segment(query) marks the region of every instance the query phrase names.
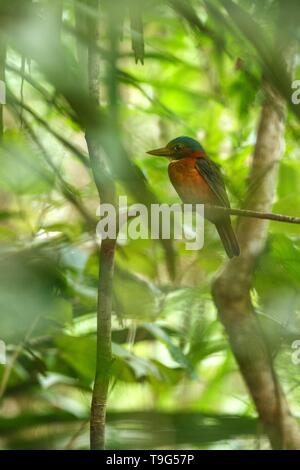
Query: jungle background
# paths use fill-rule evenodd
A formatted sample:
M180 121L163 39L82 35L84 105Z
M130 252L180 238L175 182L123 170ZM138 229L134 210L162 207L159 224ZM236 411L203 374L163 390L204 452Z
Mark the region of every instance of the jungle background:
M1 254L0 287L0 339L6 343L7 364L0 366L0 448L5 449L88 449L91 399L96 365L97 300L99 269L99 242L95 234L99 196L107 200L120 194L128 196L130 202L180 202L167 177L167 161L146 155L148 149L160 147L176 136L188 135L200 141L212 159L222 166L232 206L296 216L300 214L299 107L292 103L292 78L300 78L299 31L300 8L295 1L266 0L124 1L70 0L0 0L0 77L6 84L6 104L1 106L0 223ZM264 388L265 396L254 404L250 395L258 397L261 377L248 376L248 390L243 379L252 367L236 359L241 353L235 342L243 316L258 319L270 359L276 369L277 379L294 416L300 416L299 364L292 360L292 343L300 338L300 225L233 218L241 242L241 258L229 263L213 227L206 223L204 248L198 252L186 250L183 241L135 240L116 244L112 299L112 352L114 359L110 372L106 433L107 449L269 449L265 409L276 390ZM242 349L258 373L263 368L251 349L253 336L242 335ZM300 442L296 425L286 447L296 448ZM231 279L226 289L212 287L219 276ZM230 295L239 290L239 302L232 307ZM237 322L226 314L226 309L236 314ZM266 162L261 180L256 173ZM277 427L278 416L270 426Z

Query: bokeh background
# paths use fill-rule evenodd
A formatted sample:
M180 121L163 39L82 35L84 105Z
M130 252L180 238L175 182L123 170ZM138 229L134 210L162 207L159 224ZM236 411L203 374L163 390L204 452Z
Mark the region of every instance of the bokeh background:
M0 1L0 78L5 79L7 104L1 106L0 221L1 264L0 275L0 337L7 345L7 365L0 365L0 445L1 449L36 448L59 449L85 449L89 447L89 420L91 393L95 371L97 286L99 245L95 237L96 214L99 198L89 165L84 128L92 120L101 141L110 174L116 185L118 194L127 194L130 202L145 200L144 175L148 191L161 202L180 202L168 179L166 160L145 155L147 150L161 146L178 135L188 135L199 140L213 160L222 166L232 206L242 209L264 93L262 79L268 64L243 33L243 27L229 18L220 1L160 2L154 0L101 2L99 12L91 0ZM226 256L214 228L205 224L205 247L199 252L186 251L184 243L177 240L167 246L159 241L130 240L117 246L113 298L113 364L108 405L107 448L250 449L268 447L256 413L231 352L210 293L212 279L223 266ZM300 307L300 226L271 222L265 248L259 259L251 291L252 299L269 343L279 376L294 413L300 415L299 365L292 363L292 342L299 337ZM295 109L289 109L286 122L285 141L273 211L281 214L300 215L299 121ZM237 1L250 19L257 23L267 38L286 31L300 12L300 8L287 11L288 22L278 23L279 1ZM98 114L87 98L87 52L89 37L88 20L95 17L99 23L100 37L94 51L100 58L100 110ZM293 28L294 76L300 78L299 32ZM135 171L134 179L129 178L127 172L131 164Z

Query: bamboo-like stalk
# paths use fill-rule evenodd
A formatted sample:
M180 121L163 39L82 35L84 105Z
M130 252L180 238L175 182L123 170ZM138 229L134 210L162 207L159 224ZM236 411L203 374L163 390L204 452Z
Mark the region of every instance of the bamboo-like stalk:
M103 450L105 445L106 411L111 366L112 362L111 331L112 289L116 240L107 239L102 241L99 256L99 272L97 318L97 345L95 378L92 396L90 424L90 446L92 450ZM86 128L86 137L94 180L102 203L115 204L115 185L107 171L101 153L98 134L100 129ZM89 0L89 5L95 12L95 16L87 18L89 35L88 54L88 86L90 98L97 106L99 103L100 77L100 57L95 48L99 35L99 19L97 14L99 10L99 0Z
M111 319L112 297L112 288L114 268L115 241L107 239L102 241L99 258L99 263L100 269L99 273L98 296L97 321L97 357L95 379L92 398L90 425L90 445L92 450L103 450L105 446L106 411L111 367L113 361L111 345Z

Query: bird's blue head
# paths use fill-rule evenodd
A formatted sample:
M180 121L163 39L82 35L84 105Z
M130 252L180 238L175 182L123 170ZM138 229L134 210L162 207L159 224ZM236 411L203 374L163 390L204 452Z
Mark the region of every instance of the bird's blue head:
M205 155L205 152L201 144L194 139L190 137L184 136L180 136L170 141L165 147L146 152L152 155L163 156L168 157L172 159L179 159L193 155L198 156Z

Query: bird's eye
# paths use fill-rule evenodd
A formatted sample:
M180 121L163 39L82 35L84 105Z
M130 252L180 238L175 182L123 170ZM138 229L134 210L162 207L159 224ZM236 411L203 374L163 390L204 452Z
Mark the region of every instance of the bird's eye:
M175 145L174 148L175 152L179 152L182 148L182 146L178 144L179 145Z

